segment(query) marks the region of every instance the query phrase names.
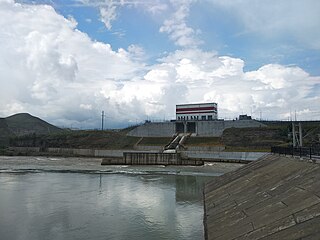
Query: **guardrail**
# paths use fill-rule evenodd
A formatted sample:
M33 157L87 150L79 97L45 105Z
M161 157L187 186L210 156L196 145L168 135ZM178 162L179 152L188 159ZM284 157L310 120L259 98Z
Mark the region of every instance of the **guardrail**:
M276 147L271 147L271 152L273 153L287 155L303 157L306 157L310 159L320 159L320 148L304 147L280 147L274 146Z

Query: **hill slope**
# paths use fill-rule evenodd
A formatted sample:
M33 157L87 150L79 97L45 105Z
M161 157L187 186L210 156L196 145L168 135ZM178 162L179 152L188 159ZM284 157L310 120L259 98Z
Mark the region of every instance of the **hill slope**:
M7 146L9 142L9 139L13 137L26 135L33 134L38 134L36 135L55 133L62 132L63 130L53 125L48 123L41 119L33 116L27 113L20 113L13 115L6 118L0 118L0 146Z

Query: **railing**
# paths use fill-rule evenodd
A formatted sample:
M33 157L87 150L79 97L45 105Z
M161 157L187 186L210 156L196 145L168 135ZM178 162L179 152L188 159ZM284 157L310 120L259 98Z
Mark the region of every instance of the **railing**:
M271 147L271 152L274 153L288 155L294 156L305 157L311 159L319 159L320 161L320 148L304 147Z

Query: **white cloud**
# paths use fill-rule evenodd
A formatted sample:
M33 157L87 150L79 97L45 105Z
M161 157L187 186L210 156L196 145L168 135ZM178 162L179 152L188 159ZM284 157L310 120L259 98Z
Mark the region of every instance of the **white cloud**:
M111 23L116 19L117 15L116 11L116 7L113 2L112 0L109 0L107 4L104 6L100 7L100 12L101 20L105 25L108 30L110 30L112 26L112 24Z
M175 104L193 102L212 101L219 102L219 116L233 118L240 114L253 112L256 117L263 111L263 118L276 119L287 118L291 111L297 110L298 117L305 119L319 119L320 85L320 77L313 77L299 67L270 64L249 72L244 72L243 68L245 64L243 60L226 56L218 56L216 52L204 51L196 48L177 50L168 54L153 65L144 64L144 48L132 44L127 50L123 49L113 50L109 44L93 41L85 34L76 29L77 23L56 13L52 7L41 5L23 5L10 2L0 2L0 70L1 74L0 111L1 117L20 112L29 112L59 125L78 127L98 127L100 123L100 116L102 109L107 113L108 127L114 127L129 122L141 121L147 118L157 119L174 118L175 112Z
M227 1L223 0L206 0L213 4L212 9L219 8L225 9L224 10L226 17L231 16L242 30L241 34L257 34L266 39L279 39L288 38L288 40L297 42L313 49L320 49L320 32L316 30L320 28L320 17L319 13L320 5L320 1L316 0L306 0L302 1L298 0L271 0L267 1L255 0L248 0L244 1L240 0Z
M100 17L101 22L103 22L108 30L111 30L113 22L117 20L119 10L124 7L128 8L133 7L145 10L153 15L158 15L168 9L168 5L167 5L166 1L158 0L125 0L127 1L121 0L73 0L85 6L89 6L94 7L99 9Z
M197 35L195 30L187 25L187 18L189 14L190 8L191 3L192 4L192 0L186 1L172 1L174 10L174 12L170 18L164 21L163 25L160 29L160 32L168 34L170 38L177 46L184 47L192 47L194 48L203 43L199 40L196 35Z

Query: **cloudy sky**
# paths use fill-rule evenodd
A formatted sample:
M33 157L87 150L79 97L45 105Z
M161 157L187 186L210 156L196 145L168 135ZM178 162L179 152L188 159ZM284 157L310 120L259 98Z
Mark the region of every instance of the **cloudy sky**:
M247 114L259 119L287 120L296 116L298 120L320 120L320 1L314 0L128 0L0 0L0 118L19 112L27 112L59 126L78 128L100 128L101 110L106 111L106 128L123 127L146 120L167 120L175 118L175 105L183 103L218 102L219 118L232 119L241 114Z

